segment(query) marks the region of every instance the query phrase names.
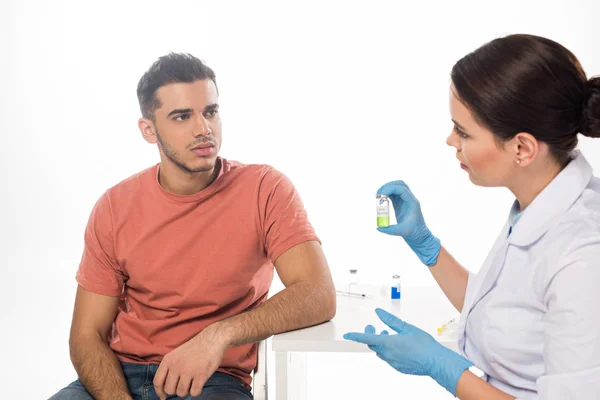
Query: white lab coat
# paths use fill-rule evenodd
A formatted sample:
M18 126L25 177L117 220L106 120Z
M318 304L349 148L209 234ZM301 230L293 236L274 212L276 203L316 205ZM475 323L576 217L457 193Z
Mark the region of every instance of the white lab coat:
M576 152L568 165L523 212L509 236L509 221L504 227L478 274L470 274L458 331L458 343L461 353L485 373L484 377L489 383L519 399L562 400L600 399L600 179L593 176L591 167L582 154Z

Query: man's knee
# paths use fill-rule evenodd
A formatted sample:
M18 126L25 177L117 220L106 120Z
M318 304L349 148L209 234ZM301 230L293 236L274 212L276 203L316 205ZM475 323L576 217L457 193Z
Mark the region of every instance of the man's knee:
M204 395L202 394L198 397L189 397L190 400L252 400L252 396L247 394L234 391L229 391L225 392L219 392L221 393L216 392L208 393Z
M50 396L49 400L93 400L93 398L81 384L77 385L74 383L62 389L51 397Z

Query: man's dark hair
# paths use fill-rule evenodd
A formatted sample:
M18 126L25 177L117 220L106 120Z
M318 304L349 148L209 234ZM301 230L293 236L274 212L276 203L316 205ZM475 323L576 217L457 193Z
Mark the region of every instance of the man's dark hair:
M161 106L160 100L156 97L156 93L159 88L168 84L180 82L190 83L199 80L211 79L216 86L216 77L214 71L202 61L188 53L171 53L159 58L140 79L137 89L137 94L141 112L144 118L154 119L154 111Z

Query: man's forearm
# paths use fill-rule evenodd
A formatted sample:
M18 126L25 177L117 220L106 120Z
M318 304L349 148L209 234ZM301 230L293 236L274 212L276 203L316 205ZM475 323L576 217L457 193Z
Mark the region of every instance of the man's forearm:
M70 343L70 349L71 359L80 380L90 394L97 400L102 400L106 399L115 400L131 400L121 366L116 356L100 335L94 336L90 335L85 337L79 337Z
M218 322L209 327L227 338L230 346L236 346L261 341L275 334L318 324L334 318L336 307L336 300L335 289L330 279L325 279L319 283L302 281L289 286L256 308L252 310Z
M469 273L466 269L459 264L446 249L442 246L438 256L437 263L429 268L433 276L442 290L453 305L459 312L463 308Z

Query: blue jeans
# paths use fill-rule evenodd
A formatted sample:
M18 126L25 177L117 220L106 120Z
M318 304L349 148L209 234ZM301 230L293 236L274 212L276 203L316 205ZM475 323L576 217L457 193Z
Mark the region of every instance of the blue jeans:
M200 396L194 397L188 395L182 400L252 400L253 396L246 388L244 383L240 380L227 374L215 372L206 382ZM158 364L149 364L151 365L120 362L127 382L129 392L134 400L159 400L153 385L153 380L158 368ZM61 390L48 400L93 400L93 398L87 391L79 380L77 380ZM169 399L183 399L174 395L167 398Z

